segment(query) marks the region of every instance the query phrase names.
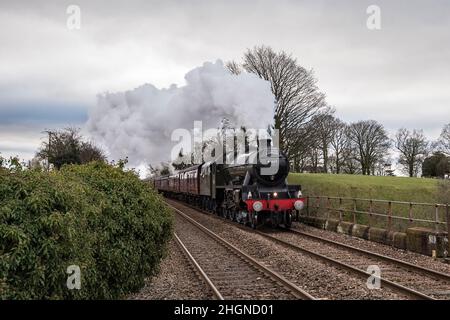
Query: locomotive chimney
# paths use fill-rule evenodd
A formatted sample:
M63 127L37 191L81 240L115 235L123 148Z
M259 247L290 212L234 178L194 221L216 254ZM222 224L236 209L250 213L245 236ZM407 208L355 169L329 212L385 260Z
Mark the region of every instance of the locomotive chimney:
M234 158L233 157L234 161L237 157L238 153L238 147L237 138L234 134L233 138L233 142Z
M261 139L258 135L257 140L258 160L259 164L262 160L262 159L267 157L270 156L271 152L271 139L266 136L262 138L261 136Z
M258 151L260 147L263 149L270 149L271 145L271 139L269 138L261 138L260 140L259 135L257 141Z

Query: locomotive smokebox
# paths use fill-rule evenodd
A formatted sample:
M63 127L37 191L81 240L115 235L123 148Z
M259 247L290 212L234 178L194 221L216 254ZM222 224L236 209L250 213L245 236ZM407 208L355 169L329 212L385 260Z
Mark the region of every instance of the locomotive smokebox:
M289 171L289 162L286 156L277 149L271 146L268 150L260 150L260 152L264 152L269 151L268 158L268 162L264 163L259 162L253 168L251 174L260 184L268 186L273 186L283 184L288 175ZM271 167L277 169L270 174L265 174L263 169Z
M289 162L286 156L278 150L279 149L271 145L272 140L269 138L258 138L258 162L253 168L251 174L261 185L272 186L283 184L289 173Z

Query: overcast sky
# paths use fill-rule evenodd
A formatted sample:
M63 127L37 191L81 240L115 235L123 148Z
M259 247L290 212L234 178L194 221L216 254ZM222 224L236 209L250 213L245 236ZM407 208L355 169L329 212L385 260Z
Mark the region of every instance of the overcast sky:
M328 103L336 107L338 115L345 120L372 119L380 121L392 132L399 127L422 128L430 138L436 138L444 124L450 122L450 0L408 1L316 1L180 1L8 1L0 0L0 152L4 155L16 154L26 159L32 156L39 144L43 129L72 125L83 126L87 119L87 110L96 104L96 94L108 91L123 91L148 83L164 88L173 83L182 84L185 73L206 61L239 59L247 48L262 44L292 53L302 65L315 71L320 89L326 93ZM367 16L366 9L373 3L381 8L381 30L369 30L366 25ZM67 6L77 4L81 10L81 30L67 29Z

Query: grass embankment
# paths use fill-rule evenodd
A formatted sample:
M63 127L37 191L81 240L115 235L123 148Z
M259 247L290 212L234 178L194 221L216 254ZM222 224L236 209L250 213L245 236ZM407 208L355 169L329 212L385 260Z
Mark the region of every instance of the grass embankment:
M426 203L447 203L448 199L448 192L441 191L449 189L449 182L436 179L419 178L372 176L337 174L320 174L290 173L288 180L290 184L301 184L304 196L321 196L368 199ZM431 206L413 206L412 217L430 220L435 219L435 208ZM311 200L310 212L322 216L330 214L324 208L328 206L339 209L339 200L333 200L327 204L324 198L319 204L320 210L315 209L317 204L316 200ZM340 207L349 211L356 207L357 211L369 211L370 205L368 201L352 201L344 200ZM409 204L392 204L392 216L409 217ZM388 214L388 203L373 203L373 213ZM387 227L387 219L383 217L373 217L371 224L381 227ZM393 226L403 230L409 224L406 220L393 219ZM356 214L356 222L366 224L370 223L367 214ZM344 219L353 221L353 214L349 212L344 212ZM445 207L439 210L440 221L445 220ZM332 211L331 217L338 218L338 211ZM433 226L430 224L424 224L414 223L414 225Z
M438 201L438 179L398 177L371 176L338 174L321 174L291 173L288 179L290 184L298 184L302 185L302 190L305 195L316 195L345 197L389 200L396 201L419 202L433 203Z

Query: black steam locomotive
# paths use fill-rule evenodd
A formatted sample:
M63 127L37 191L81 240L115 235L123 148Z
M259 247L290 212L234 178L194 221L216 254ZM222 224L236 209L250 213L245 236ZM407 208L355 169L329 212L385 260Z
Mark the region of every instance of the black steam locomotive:
M277 154L277 158L272 157L271 161L278 161L278 170L275 174L264 175L263 168L274 163L261 162L258 151L242 155L246 160L236 158L233 164L221 164L216 161L207 162L187 168L169 176L162 176L149 179L158 191L169 197L173 197L232 220L248 225L254 228L263 224L269 224L274 227L282 225L288 228L291 226L293 212L303 209L305 200L302 196L300 185L288 185L287 178L289 171L289 163L287 157L276 149L268 145L262 152L267 152L268 157ZM253 164L248 163L248 159L258 159Z

